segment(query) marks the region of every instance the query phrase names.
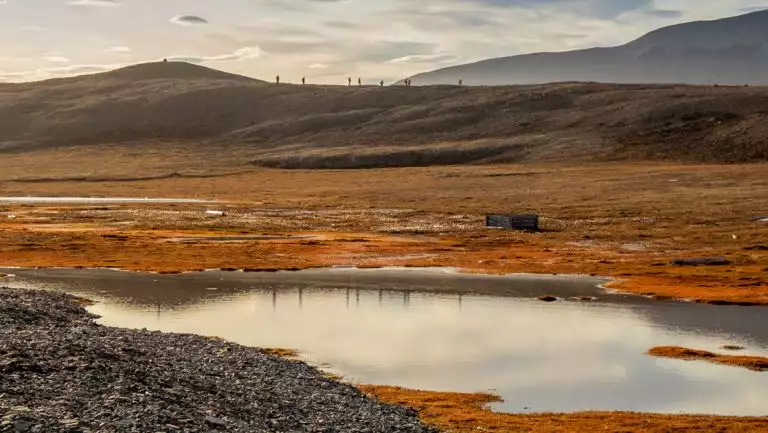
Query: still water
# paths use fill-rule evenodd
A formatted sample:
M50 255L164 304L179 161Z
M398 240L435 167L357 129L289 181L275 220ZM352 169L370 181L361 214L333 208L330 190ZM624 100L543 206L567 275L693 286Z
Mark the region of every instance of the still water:
M506 401L493 408L509 412L565 412L587 410L607 410L734 415L766 415L768 411L768 375L730 367L649 357L644 354L649 348L662 345L678 345L721 352L724 344L746 345L748 354L768 355L768 335L763 308L715 307L606 294L596 287L596 281L552 278L467 276L446 272L393 270L367 271L351 269L268 274L210 272L178 275L137 274L100 270L0 270L17 276L0 284L61 289L99 301L92 309L105 325L217 336L245 345L299 349L306 360L357 382L446 391L494 391ZM534 299L535 288L564 297L560 302L549 304ZM569 295L599 296L595 303L570 300ZM489 292L505 293L503 297L488 296Z

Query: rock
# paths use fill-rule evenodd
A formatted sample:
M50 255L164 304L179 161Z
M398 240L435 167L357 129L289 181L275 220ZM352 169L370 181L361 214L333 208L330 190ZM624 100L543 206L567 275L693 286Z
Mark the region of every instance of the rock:
M59 421L64 426L69 428L73 428L79 426L80 422L78 419L64 419Z
M732 262L725 258L719 257L714 258L700 258L678 259L671 262L672 265L679 266L724 266L732 264Z
M736 345L725 345L721 347L723 350L732 351L740 351L745 350L745 347Z
M97 432L173 432L208 433L212 431L240 433L305 431L314 432L435 433L432 429L421 424L415 412L402 407L382 404L368 397L351 385L328 379L323 372L302 362L271 356L262 350L198 336L112 328L97 325L92 316L71 297L60 293L0 288L0 371L6 360L24 374L3 374L0 398L0 432L50 433Z
M227 424L224 420L211 416L207 416L205 419L205 423L210 426L213 427L226 428Z
M33 427L35 423L31 421L25 420L19 420L13 422L13 427L16 432L27 432Z

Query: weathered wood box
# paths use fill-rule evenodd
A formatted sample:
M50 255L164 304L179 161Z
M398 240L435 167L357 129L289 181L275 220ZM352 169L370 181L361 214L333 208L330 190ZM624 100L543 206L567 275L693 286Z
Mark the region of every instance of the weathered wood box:
M539 222L539 217L534 214L520 214L516 215L486 215L486 226L492 228L499 228L511 230L536 231L540 231Z

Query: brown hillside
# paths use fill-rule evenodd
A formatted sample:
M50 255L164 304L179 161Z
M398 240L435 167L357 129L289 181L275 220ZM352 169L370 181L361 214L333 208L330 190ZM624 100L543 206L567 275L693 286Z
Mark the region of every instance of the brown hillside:
M667 160L701 162L744 162L768 160L768 88L594 84L590 83L563 83L550 85L464 88L448 86L420 87L353 87L274 85L193 65L169 62L134 66L103 74L42 82L0 86L0 151L21 152L47 147L124 143L175 142L199 150L234 151L258 165L297 168L338 168L499 162L540 162L630 160Z

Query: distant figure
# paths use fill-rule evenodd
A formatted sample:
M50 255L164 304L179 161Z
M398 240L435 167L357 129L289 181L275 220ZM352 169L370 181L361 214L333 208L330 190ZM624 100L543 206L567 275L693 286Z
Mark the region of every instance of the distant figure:
M168 61L167 58L164 58L163 61L165 63L169 62Z
M306 83L306 77L302 77L301 82L302 80L302 85L305 85Z
M279 84L280 82L280 77L278 74L276 77L276 84Z
M382 88L384 85L384 80L381 80L380 85Z
M360 86L362 85L362 81L361 78L358 78L358 85Z
M460 79L459 81L459 85L460 87L463 86L463 79Z
M352 84L352 79L350 76L348 79L348 86L351 86Z

